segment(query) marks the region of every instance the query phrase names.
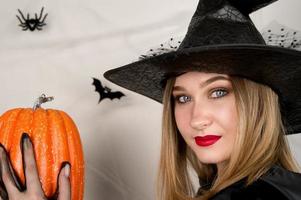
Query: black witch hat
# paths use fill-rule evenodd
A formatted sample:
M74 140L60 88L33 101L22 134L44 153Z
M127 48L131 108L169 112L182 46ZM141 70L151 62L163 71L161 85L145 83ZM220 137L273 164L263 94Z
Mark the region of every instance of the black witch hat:
M275 91L279 95L281 111L288 134L301 132L301 52L291 49L267 45L249 17L249 14L275 1L276 0L200 0L197 9L192 18L185 37L177 50L148 58L105 72L104 77L116 84L162 103L164 84L167 78L190 71L199 71L225 74L243 77L259 83L267 85Z

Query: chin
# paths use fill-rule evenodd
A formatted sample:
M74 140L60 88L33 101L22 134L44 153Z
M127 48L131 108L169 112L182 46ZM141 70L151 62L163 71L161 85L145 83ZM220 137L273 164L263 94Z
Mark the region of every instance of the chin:
M226 155L224 155L224 152L220 152L214 151L214 152L207 150L209 151L202 151L201 153L199 149L196 153L196 150L195 153L199 161L204 164L215 164L223 162L228 159Z
M203 164L216 164L220 162L221 162L221 160L209 158L210 159L203 158L199 158L198 156L199 161Z

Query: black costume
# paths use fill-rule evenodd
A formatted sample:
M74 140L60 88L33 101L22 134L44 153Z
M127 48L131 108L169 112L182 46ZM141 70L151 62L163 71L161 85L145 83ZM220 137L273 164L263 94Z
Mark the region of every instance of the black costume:
M274 165L269 169L267 173L251 184L247 186L244 185L246 179L244 179L233 184L224 189L219 192L213 197L209 200L301 200L301 174L292 172L285 169L277 165Z

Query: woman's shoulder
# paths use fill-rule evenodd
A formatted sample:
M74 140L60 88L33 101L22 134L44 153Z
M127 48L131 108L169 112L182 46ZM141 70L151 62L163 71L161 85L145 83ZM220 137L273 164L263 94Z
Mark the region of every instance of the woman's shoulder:
M246 187L244 185L244 180L240 181L226 188L213 197L212 200L268 200L272 199L281 200L301 200L301 192L300 188L301 182L301 174L292 172L276 165L274 165L268 172L256 181Z
M287 197L279 190L272 185L267 182L260 179L250 185L246 187L245 188L242 181L241 181L234 184L228 187L220 192L214 196L211 200L272 200L270 199L277 200L291 200Z
M266 175L262 176L260 179L273 186L289 199L292 200L297 200L301 199L301 192L300 188L301 184L301 175L300 173L296 173L283 168L277 165L274 165L269 171Z

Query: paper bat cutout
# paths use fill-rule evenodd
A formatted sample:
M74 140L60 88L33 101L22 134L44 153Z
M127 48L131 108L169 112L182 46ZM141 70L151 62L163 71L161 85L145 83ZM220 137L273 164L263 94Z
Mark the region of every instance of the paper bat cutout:
M111 92L111 89L105 86L103 88L101 81L95 78L93 78L93 83L91 84L95 86L95 91L99 93L100 97L98 103L100 103L103 99L108 98L112 100L118 98L116 99L120 99L122 96L126 96L121 92L119 91L113 92Z

